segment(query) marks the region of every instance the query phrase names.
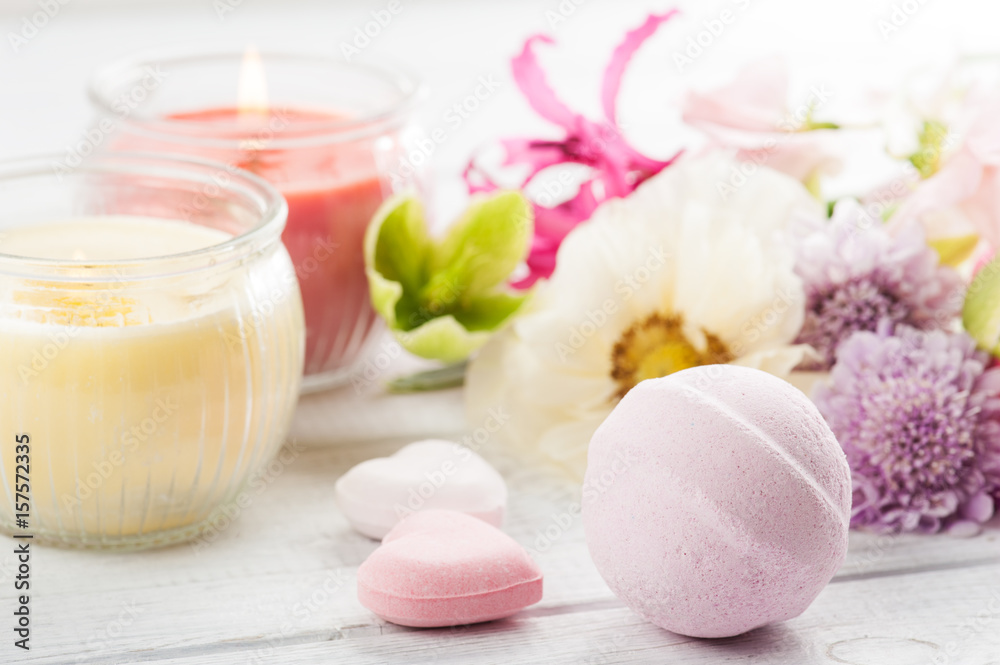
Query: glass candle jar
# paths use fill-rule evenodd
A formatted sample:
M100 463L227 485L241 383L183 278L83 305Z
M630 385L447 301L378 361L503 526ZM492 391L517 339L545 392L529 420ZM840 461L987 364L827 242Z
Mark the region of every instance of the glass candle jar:
M400 138L419 87L407 76L368 66L346 63L340 58L279 53L221 52L204 54L166 53L141 55L114 63L95 75L89 94L100 113L95 128L100 149L181 153L215 160L256 173L276 186L288 201L289 216L283 239L297 269L304 304L307 334L304 391L316 390L344 382L376 327L376 316L370 304L363 257L363 238L366 226L381 203L408 175L400 167Z
M32 533L35 540L77 547L136 548L167 544L194 537L224 504L233 500L251 476L269 462L282 443L297 401L304 351L304 323L294 268L280 240L287 208L278 191L252 174L229 171L224 164L161 157L119 154L92 159L70 171L56 169L54 158L0 164L0 487L0 528L7 533Z

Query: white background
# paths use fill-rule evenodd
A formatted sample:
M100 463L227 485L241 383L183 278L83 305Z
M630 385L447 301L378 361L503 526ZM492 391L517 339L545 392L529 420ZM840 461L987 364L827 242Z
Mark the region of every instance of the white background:
M627 133L642 150L663 157L691 141L677 122L679 94L687 87L703 88L726 80L754 56L783 52L792 64L794 89L801 95L813 84L834 92L833 102L822 110L841 115L855 113L871 91L897 85L907 71L947 61L957 53L990 53L1000 36L1000 2L989 0L728 0L665 2L650 0L520 0L516 1L400 0L403 9L358 58L395 61L419 73L431 90L418 115L426 129L443 126L446 109L474 90L478 76L492 75L504 81L502 87L462 126L452 131L432 160L436 192L460 193L458 174L471 151L491 138L514 134L546 135L554 130L532 115L509 78L509 61L529 35L547 31L559 41L541 53L551 78L571 106L596 117L599 110L598 88L604 63L624 31L641 23L649 12L681 7L683 17L664 26L638 55L626 79L618 113ZM92 115L84 91L89 75L102 64L140 49L187 43L287 47L336 54L387 0L27 0L0 0L0 159L43 153L63 153L79 140ZM726 9L735 18L684 71L678 71L674 56ZM40 11L39 3L61 3L58 11L34 37L15 51L8 38ZM899 29L885 35L894 12ZM220 2L235 6L231 12L218 12Z

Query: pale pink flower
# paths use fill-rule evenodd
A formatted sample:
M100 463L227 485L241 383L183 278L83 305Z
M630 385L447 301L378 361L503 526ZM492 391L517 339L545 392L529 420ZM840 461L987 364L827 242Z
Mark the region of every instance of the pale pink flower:
M960 143L950 154L945 150L940 168L931 176L918 182L912 192L903 198L889 221L890 231L900 228L915 219L923 224L931 238L953 237L976 233L996 248L1000 245L1000 122L1000 97L979 105L974 118Z
M820 173L834 173L841 165L823 140L829 126L810 127L811 110L825 103L830 95L822 86L814 86L807 101L793 109L788 104L789 78L786 64L782 58L772 57L754 62L746 66L733 82L718 89L706 92L689 91L683 100L682 110L684 122L704 132L711 142L710 147L736 149L738 159L764 164L806 183ZM804 131L813 128L818 131Z

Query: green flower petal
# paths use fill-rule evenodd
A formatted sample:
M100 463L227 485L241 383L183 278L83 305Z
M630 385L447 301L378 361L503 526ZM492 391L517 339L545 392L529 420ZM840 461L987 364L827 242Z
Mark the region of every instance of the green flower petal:
M442 244L430 254L430 279L428 295L430 300L458 292L470 296L480 295L502 283L525 257L533 234L533 219L530 205L519 192L505 192L494 196L475 200L462 217L448 232Z
M455 318L467 329L471 331L488 330L496 330L521 307L528 296L509 293L495 293L472 299L463 310L455 313Z
M429 247L423 208L418 199L411 197L394 197L384 203L376 213L366 233L366 263L373 266L386 279L401 283L405 291L412 292L419 290L425 281L425 265Z
M376 213L366 232L364 249L371 299L374 307L404 348L419 356L451 362L462 360L485 343L493 332L506 323L523 304L526 295L507 292L503 284L526 255L533 230L530 205L519 193L502 193L491 197L477 199L441 243L437 243L429 237L420 201L411 196L398 196L387 201Z
M447 315L433 319L411 331L393 329L394 336L407 351L421 357L449 362L457 362L466 358L485 344L492 335L492 331L482 331L470 332L451 315Z
M979 346L996 356L1000 356L1000 259L995 259L979 271L968 290L963 309L963 324L966 330L977 342Z
M376 270L368 268L366 272L368 278L371 301L376 311L386 322L390 328L394 328L397 320L396 313L396 306L404 292L401 283L386 279Z

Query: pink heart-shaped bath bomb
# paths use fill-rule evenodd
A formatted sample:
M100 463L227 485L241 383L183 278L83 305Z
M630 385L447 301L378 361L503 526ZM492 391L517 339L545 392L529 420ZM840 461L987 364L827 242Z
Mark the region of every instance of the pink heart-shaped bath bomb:
M542 574L537 565L518 543L498 529L474 517L452 510L429 510L415 513L393 528L385 537L382 544L357 570L358 598L361 604L386 621L410 627L438 627L475 623L503 618L539 601L542 596Z

